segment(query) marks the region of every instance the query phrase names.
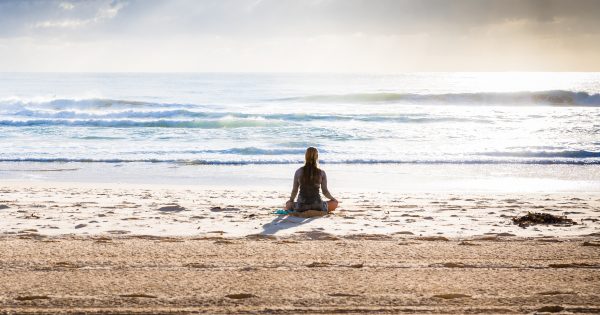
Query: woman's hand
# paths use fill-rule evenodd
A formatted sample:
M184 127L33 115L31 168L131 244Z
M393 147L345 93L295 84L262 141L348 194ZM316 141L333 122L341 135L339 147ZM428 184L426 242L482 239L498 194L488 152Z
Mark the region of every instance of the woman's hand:
M289 200L286 202L285 209L288 210L293 210L294 204L295 203L291 200Z

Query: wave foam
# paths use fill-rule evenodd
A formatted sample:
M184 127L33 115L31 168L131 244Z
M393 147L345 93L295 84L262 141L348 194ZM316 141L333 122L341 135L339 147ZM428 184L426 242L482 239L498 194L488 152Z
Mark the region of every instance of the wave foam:
M600 158L600 152L581 150L567 150L563 151L529 151L487 152L478 153L478 155L496 157L505 157L528 158L571 158L575 159L596 158Z
M454 93L436 94L394 93L364 93L333 95L314 95L277 99L273 101L291 101L310 102L333 103L403 103L426 104L430 105L441 104L480 105L510 105L533 104L564 105L600 106L600 94L592 94L585 92L578 92L563 90L553 90L549 91L531 91L509 92Z
M143 108L195 108L199 105L171 103L158 103L130 100L97 98L77 99L35 99L7 98L0 100L0 104L4 107L23 108L23 107L40 108L55 110L75 109L76 110L95 110L118 109Z
M27 162L50 163L165 163L189 165L264 165L301 164L304 162L298 159L278 160L216 160L194 159L157 159L153 158L143 159L132 159L110 158L103 159L83 158L0 158L0 162ZM556 164L569 165L600 165L600 159L501 159L491 160L467 159L455 160L427 159L419 160L353 159L346 159L342 160L323 160L319 163L326 164L464 164L469 165L524 164L531 164L552 165Z
M264 120L298 122L307 121L333 121L385 122L394 123L432 123L455 122L488 123L493 123L492 120L480 118L451 117L447 116L425 117L413 116L406 114L395 115L383 114L352 115L348 114L252 114L225 112L213 112L186 110L187 109L148 111L150 110L144 110L136 111L132 110L120 111L114 111L106 113L87 112L77 111L54 111L25 109L21 109L16 111L5 113L6 116L32 118L32 121L37 121L41 124L42 121L48 121L57 120L57 125L64 125L59 121L66 120L81 120L98 121L102 120L147 119L165 119L167 120L175 118L184 119L207 119L211 120L224 119Z
M171 128L200 128L204 129L227 128L258 127L270 127L282 125L275 121L269 121L253 119L233 119L211 120L154 120L148 121L126 120L71 120L59 119L55 120L43 119L37 119L33 120L0 120L0 126L19 127L42 126L63 126L86 127L108 127L119 128L142 127Z

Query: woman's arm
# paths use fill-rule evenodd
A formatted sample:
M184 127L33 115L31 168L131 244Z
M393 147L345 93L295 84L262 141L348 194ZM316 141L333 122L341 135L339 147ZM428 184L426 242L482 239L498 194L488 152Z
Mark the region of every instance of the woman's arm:
M298 169L295 173L293 183L293 187L289 201L294 201L296 196L298 192L301 174L301 169Z
M327 177L325 171L321 170L322 179L321 183L321 187L323 194L324 195L331 200L336 200L330 193L327 186Z

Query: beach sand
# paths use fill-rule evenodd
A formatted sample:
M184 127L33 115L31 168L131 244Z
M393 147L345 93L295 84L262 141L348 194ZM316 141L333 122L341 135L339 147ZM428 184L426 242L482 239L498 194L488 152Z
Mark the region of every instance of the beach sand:
M446 192L336 192L336 196L341 202L339 208L334 214L319 218L299 218L274 215L274 210L282 208L289 195L287 190L270 190L208 189L191 186L94 183L82 183L11 181L0 185L0 220L3 224L1 234L8 235L31 233L46 235L127 235L243 237L254 234L271 235L279 237L317 231L337 235L372 234L430 236L440 236L457 239L486 235L498 235L522 237L578 237L600 232L600 195L594 192L520 193L488 192L484 193ZM566 215L579 224L572 226L552 226L520 228L512 223L511 218L529 211L546 212L557 215Z
M564 311L574 313L600 313L600 197L593 193L450 193L339 192L337 196L342 202L336 213L320 218L296 218L271 214L287 199L287 192L264 190L208 190L182 186L24 182L14 181L0 184L0 313L88 312L93 313L346 313L520 313ZM566 215L578 224L570 226L536 226L522 228L512 224L510 218L528 211L540 211Z
M87 237L65 237L51 238L22 236L5 238L0 243L0 312L33 313L37 312L144 313L328 313L360 314L369 313L524 313L561 310L574 313L600 313L600 243L580 240L494 240L448 241L374 237L313 240L291 239L247 239L136 237L131 238Z

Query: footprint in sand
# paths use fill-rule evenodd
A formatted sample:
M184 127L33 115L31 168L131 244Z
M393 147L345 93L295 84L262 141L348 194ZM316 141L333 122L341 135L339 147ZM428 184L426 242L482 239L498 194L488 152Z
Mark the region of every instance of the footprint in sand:
M158 211L165 212L179 212L184 211L187 209L179 205L175 204L176 205L172 205L164 206L158 209Z
M409 231L398 231L400 232L395 232L391 234L406 235L413 235L415 234Z

